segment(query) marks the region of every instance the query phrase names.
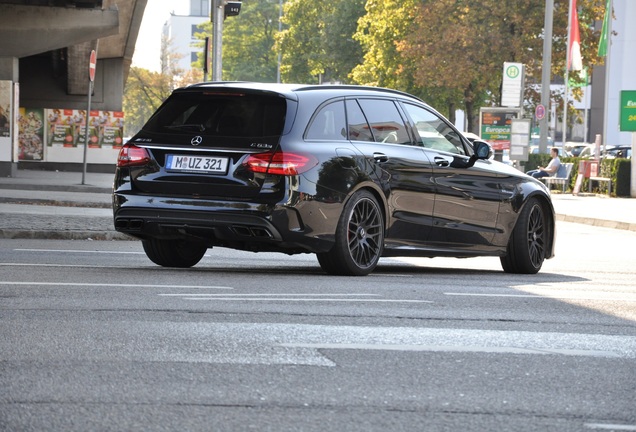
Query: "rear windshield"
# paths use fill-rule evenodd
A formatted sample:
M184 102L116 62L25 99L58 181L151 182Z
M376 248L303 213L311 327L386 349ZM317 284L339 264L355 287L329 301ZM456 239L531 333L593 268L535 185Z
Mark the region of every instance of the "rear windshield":
M264 137L281 135L285 121L286 103L284 98L270 95L240 94L234 93L192 92L173 93L144 126L144 130L155 133L175 133L222 136L243 137Z

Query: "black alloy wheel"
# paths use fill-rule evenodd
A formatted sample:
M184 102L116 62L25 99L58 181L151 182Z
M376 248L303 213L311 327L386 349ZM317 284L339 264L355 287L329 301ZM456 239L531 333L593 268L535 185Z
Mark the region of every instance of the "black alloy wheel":
M384 225L382 213L375 197L369 191L360 191L350 198L345 206L337 227L334 246L329 252L317 254L320 265L328 273L338 275L363 276L372 272L383 252L384 236Z
M526 204L519 216L517 223L511 235L509 242L506 256L501 258L501 263L504 270L509 273L528 274L535 274L540 270L545 259L547 232L546 234L547 225L543 208L536 198L531 198Z

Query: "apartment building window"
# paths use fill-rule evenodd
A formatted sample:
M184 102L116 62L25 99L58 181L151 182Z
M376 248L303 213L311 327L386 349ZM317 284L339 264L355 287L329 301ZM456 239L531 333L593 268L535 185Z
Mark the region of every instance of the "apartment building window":
M210 16L209 7L209 0L191 0L190 16Z
M197 24L193 24L192 26L191 24L191 39L196 39L195 34L197 33L201 33L202 31L198 26Z

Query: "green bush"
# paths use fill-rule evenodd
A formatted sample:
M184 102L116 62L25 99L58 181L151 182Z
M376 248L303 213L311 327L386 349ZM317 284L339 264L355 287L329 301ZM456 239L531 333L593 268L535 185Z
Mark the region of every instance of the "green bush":
M615 159L612 168L613 190L616 196L623 197L630 197L631 195L630 189L631 175L631 159ZM603 162L609 162L608 160Z

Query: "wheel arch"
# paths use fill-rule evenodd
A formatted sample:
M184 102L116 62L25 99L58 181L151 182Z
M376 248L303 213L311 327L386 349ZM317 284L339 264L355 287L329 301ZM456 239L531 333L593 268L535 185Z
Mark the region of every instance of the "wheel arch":
M365 190L369 191L376 199L379 205L384 216L383 219L384 230L386 231L388 227L389 219L389 210L388 201L385 194L380 187L376 184L372 182L364 182L357 185L349 191L343 203L344 206L358 191Z
M554 208L549 196L546 195L539 190L536 190L526 195L521 202L519 207L515 209L518 214L523 210L530 200L531 198L535 198L542 207L545 218L546 227L548 231L546 237L547 241L546 248L546 254L545 259L554 258L556 233L556 217Z

